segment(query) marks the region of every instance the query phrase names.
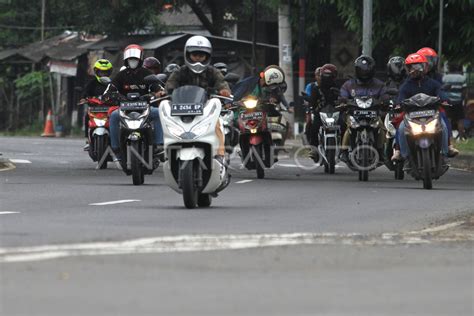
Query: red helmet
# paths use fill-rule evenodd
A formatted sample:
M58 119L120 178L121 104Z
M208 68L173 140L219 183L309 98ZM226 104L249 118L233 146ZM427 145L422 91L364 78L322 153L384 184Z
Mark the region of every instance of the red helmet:
M335 79L337 77L338 73L337 67L335 65L331 64L324 64L320 69L320 75L323 76L327 76L331 77Z
M428 70L430 71L438 66L439 59L438 55L435 50L429 47L423 47L417 51L417 53L426 57L428 64Z
M423 77L427 70L427 62L428 64L426 57L417 53L413 53L413 54L408 55L406 59L405 58L405 63L407 70L408 74L414 79L419 79Z

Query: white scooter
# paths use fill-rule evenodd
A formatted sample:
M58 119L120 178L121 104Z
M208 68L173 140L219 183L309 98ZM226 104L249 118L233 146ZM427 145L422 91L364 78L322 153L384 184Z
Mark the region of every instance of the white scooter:
M163 126L165 152L168 159L163 166L165 181L173 190L183 195L183 200L186 208L207 207L211 205L212 197L217 197L217 193L223 190L230 183L230 177L227 173L226 168L215 158L219 145L219 140L216 134L216 125L223 131L223 127L220 118L222 104L219 99L224 97L211 95L209 99L206 90L197 86L183 86L174 90L171 96L171 100L162 101L159 107L160 118Z

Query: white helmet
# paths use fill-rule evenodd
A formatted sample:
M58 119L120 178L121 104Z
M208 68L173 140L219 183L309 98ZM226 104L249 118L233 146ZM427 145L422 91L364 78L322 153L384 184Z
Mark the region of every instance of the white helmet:
M279 66L273 65L271 65L266 68L265 69L261 75L262 76L264 80L266 85L268 86L276 84L280 84L284 82L285 80L285 76L283 71Z
M195 73L202 73L210 63L211 56L212 50L212 46L210 42L206 37L200 36L194 36L189 38L186 43L184 49L184 57L185 63L188 68ZM190 54L193 52L201 52L207 55L205 62L193 62L190 58Z

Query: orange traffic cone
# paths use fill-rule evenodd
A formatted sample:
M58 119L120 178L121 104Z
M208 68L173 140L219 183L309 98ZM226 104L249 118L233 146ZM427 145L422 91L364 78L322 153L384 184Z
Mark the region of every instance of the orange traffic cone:
M52 114L51 110L49 110L47 115L45 124L44 131L41 135L43 137L55 137L55 134L53 126Z

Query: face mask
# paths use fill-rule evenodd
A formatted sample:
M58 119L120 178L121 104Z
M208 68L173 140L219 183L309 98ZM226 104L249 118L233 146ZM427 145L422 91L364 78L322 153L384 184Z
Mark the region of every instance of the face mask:
M135 59L130 59L128 62L129 67L132 69L138 68L137 67L139 63L139 60Z

